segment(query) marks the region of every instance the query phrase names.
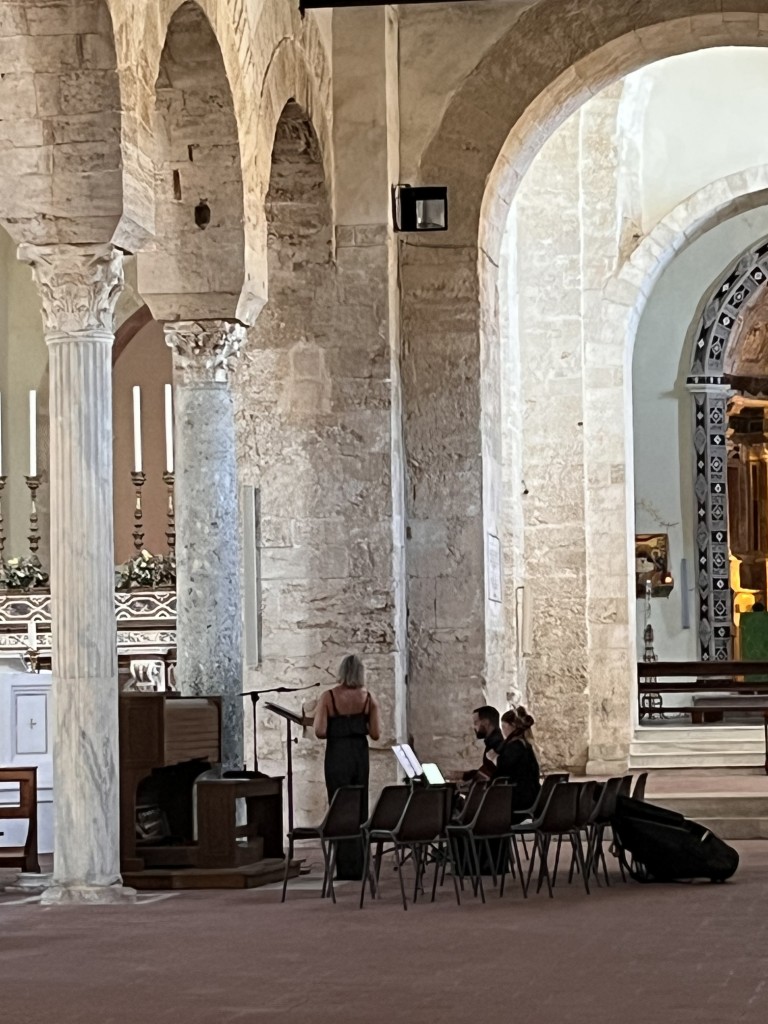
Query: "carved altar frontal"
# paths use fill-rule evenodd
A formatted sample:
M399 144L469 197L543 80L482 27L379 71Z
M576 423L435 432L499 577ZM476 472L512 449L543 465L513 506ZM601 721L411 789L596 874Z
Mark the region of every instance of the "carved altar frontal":
M160 650L176 649L176 590L136 589L131 591L119 591L115 593L118 653L122 655L146 655ZM37 622L38 652L44 657L51 654L51 594L48 590L12 591L0 592L0 653L24 653L28 648L28 628L31 621Z

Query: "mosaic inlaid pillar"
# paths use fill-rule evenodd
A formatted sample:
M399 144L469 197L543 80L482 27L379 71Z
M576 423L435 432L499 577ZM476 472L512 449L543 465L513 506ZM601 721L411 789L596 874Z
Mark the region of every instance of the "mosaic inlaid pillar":
M21 246L19 257L31 265L42 303L44 331L49 353L50 405L51 598L53 649L54 874L52 886L43 893L43 902L113 902L136 895L121 885L119 860L118 705L114 571L112 403L112 352L115 304L123 283L122 254L111 246L60 245L47 247Z
M233 405L230 383L231 366L246 336L243 325L222 321L183 321L165 325L166 340L173 352L175 394L177 609L178 678L182 692L188 695L218 695L222 697L222 761L224 769L240 768L243 763L241 559Z
M727 459L726 436L729 388L720 378L692 378L687 381L694 405L694 427L696 526L697 589L699 596L699 617L698 628L700 657L704 660L727 660L731 654L731 625L732 621L727 511Z

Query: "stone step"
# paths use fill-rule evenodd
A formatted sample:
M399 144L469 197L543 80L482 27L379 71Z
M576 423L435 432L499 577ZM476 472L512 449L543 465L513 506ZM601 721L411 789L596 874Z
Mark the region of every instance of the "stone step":
M654 794L651 789L647 797L650 802L677 811L685 816L698 820L703 817L716 818L768 818L768 792L765 796L755 795L738 795L718 793L664 794ZM768 776L765 784L768 789Z
M646 753L642 751L630 754L629 767L632 771L678 768L732 768L759 767L763 765L765 757L764 752L736 751L730 752L688 752Z
M698 822L725 840L768 838L768 777L765 781L766 796L717 793L673 794L648 794L648 800L652 803L677 811L690 819Z
M661 726L643 726L636 729L630 745L629 765L631 769L757 767L765 761L765 740L762 726L697 726L668 724Z
M689 752L708 752L713 753L739 751L749 751L753 753L764 753L765 746L763 738L755 739L747 738L736 740L708 739L697 742L689 739L681 739L676 743L657 740L633 740L630 745L630 752L645 753L666 753L677 750Z

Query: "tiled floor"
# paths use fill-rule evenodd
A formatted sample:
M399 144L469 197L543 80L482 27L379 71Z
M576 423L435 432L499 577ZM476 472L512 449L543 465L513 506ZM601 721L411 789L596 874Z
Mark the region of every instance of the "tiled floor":
M339 886L337 906L319 899L316 881L298 879L283 906L276 890L181 893L164 898L149 894L133 907L45 908L30 904L0 903L0 1013L9 1024L182 1024L289 1024L392 1024L485 1024L492 1021L536 1021L545 1024L652 1024L726 1024L765 1021L768 1002L768 842L741 843L742 865L731 883L659 886L616 883L587 897L578 885L558 887L553 901L543 894L524 900L514 884L502 900L492 896L486 906L468 898L459 909L448 884L434 905L420 903L403 913L394 876L385 874L382 900L357 910L357 884Z

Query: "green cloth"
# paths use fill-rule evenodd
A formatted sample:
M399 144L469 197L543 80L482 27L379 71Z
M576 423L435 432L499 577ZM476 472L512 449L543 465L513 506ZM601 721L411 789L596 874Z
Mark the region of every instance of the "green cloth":
M745 612L740 617L741 645L741 652L742 660L749 661L768 661L768 611ZM768 681L768 675L751 675L744 678L748 681L763 682Z

